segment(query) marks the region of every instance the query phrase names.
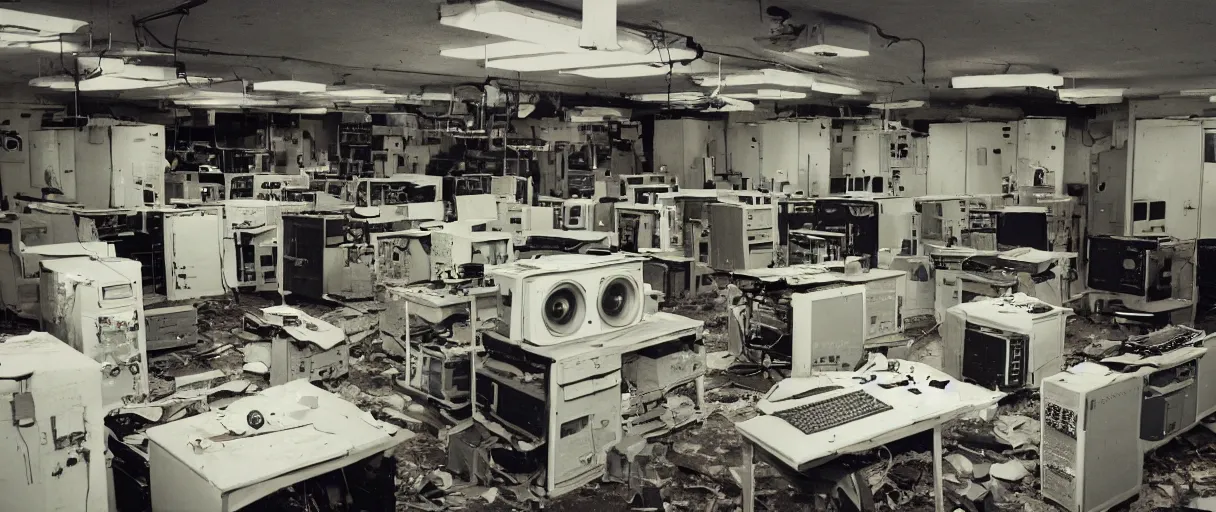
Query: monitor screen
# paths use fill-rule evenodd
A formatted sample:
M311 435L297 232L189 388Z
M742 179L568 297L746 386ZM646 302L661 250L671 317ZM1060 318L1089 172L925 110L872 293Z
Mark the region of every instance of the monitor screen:
M1029 247L1045 251L1050 250L1046 213L1038 212L1003 212L998 216L997 237L997 246L1003 248Z

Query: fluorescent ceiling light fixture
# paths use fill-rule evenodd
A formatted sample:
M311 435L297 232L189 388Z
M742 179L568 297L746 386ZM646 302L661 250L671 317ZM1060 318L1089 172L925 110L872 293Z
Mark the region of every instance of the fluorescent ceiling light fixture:
M295 114L311 114L315 115L320 114L324 114L328 113L328 109L321 107L323 108L298 108L290 109L288 113Z
M401 100L406 99L406 96L402 95L385 95L384 97L374 98L354 98L342 102L354 105L376 105L381 104L385 105L394 104Z
M817 92L842 95L858 95L862 92L855 88L823 82L814 75L807 73L800 73L774 69L766 69L754 72L723 76L709 75L694 78L701 86L711 87L777 86L787 88L809 88Z
M329 89L321 93L312 93L318 96L326 97L349 98L375 98L388 95L385 91L379 89L369 88L349 88L345 89Z
M1056 91L1060 100L1071 100L1083 98L1098 98L1111 97L1122 98L1125 90L1121 88L1108 88L1104 89L1060 89Z
M77 90L78 85L80 92L97 92L131 90L188 85L186 81L181 79L165 80L151 80L130 78L119 76L103 75L80 80L79 85L71 76L63 75L35 78L29 82L29 86L49 88L53 90L66 91ZM205 81L209 83L211 79L201 78L194 78L192 84L197 84Z
M1193 90L1184 90L1180 92L1180 96L1210 96L1216 94L1216 89L1195 89Z
M1077 98L1067 101L1080 105L1118 104L1123 102L1123 96L1107 96L1105 97L1099 97Z
M905 100L905 101L878 103L873 103L868 106L871 108L885 110L910 109L923 107L927 104L924 100Z
M485 67L518 72L529 72L546 71L640 64L652 64L695 59L698 54L692 49L658 49L642 54L625 51L600 51L567 53L489 60Z
M183 100L176 100L174 103L178 105L192 107L226 107L235 108L261 106L275 106L280 104L277 100L269 99L247 98L241 98L239 99L205 99Z
M39 42L24 43L26 48L36 51L55 53L79 53L85 50L85 47L75 42L63 41L45 41Z
M9 9L0 9L0 39L4 39L8 34L25 35L55 35L75 32L87 24L87 22L78 20L23 12Z
M556 53L576 53L584 50L576 46L559 48L522 41L506 41L487 45L441 50L440 55L445 57L469 60L484 60Z
M675 92L671 93L651 93L630 95L628 98L634 101L655 103L678 102L694 102L705 101L709 98L704 94L699 92Z
M550 48L579 48L583 33L581 20L516 5L501 0L489 0L470 3L444 4L440 5L440 21L442 25L494 35L514 40L534 43ZM618 43L623 49L639 53L651 50L654 46L650 39L641 34L617 29Z
M861 90L851 87L835 84L826 83L818 81L811 87L813 91L829 94L845 95L846 96L861 95Z
M561 73L601 79L646 77L666 75L670 71L674 71L671 66L663 65L633 64L635 65L614 66L584 69L579 69L564 71Z
M959 89L982 88L1000 88L1033 87L1052 89L1064 86L1064 77L1048 73L1033 73L1031 74L1009 74L987 75L960 76L952 78L951 87Z
M253 90L259 92L307 93L325 92L327 88L325 84L292 80L278 80L274 81L257 82L253 84Z
M11 48L11 49L40 51L44 52L73 54L78 53L84 50L83 46L77 43L69 41L60 41L57 39L48 41L20 42L7 42L0 37L0 49Z
M793 100L806 98L808 94L801 92L787 91L775 89L762 89L752 93L738 93L722 94L721 97L726 97L743 100Z

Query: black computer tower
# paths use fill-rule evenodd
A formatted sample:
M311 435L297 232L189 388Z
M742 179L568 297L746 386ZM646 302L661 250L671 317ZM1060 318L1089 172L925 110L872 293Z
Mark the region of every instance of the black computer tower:
M1090 289L1143 297L1150 301L1169 299L1172 295L1172 260L1162 252L1160 239L1148 237L1103 236L1089 236L1088 243L1087 261L1089 266L1087 284Z
M879 228L878 205L876 201L853 199L836 199L830 198L816 200L813 226L815 230L839 233L846 235L842 244L842 256L861 256L869 259L869 268L878 268Z
M1029 337L1022 334L997 331L969 324L964 332L962 375L963 379L990 389L1016 389L1026 383L1029 345Z

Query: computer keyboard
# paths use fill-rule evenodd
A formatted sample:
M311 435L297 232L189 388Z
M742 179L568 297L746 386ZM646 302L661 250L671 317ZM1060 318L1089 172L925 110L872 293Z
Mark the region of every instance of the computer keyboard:
M1143 335L1128 337L1123 346L1126 351L1147 357L1159 355L1175 350L1184 346L1194 345L1204 333L1180 326L1171 326Z
M893 407L879 400L862 389L850 393L776 412L774 415L809 435L893 409Z

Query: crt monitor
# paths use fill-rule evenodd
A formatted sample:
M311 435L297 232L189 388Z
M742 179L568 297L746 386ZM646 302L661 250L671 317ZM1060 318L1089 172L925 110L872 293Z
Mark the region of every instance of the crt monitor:
M1028 247L1046 251L1050 250L1046 213L1041 212L1003 212L999 215L996 235L998 247Z

